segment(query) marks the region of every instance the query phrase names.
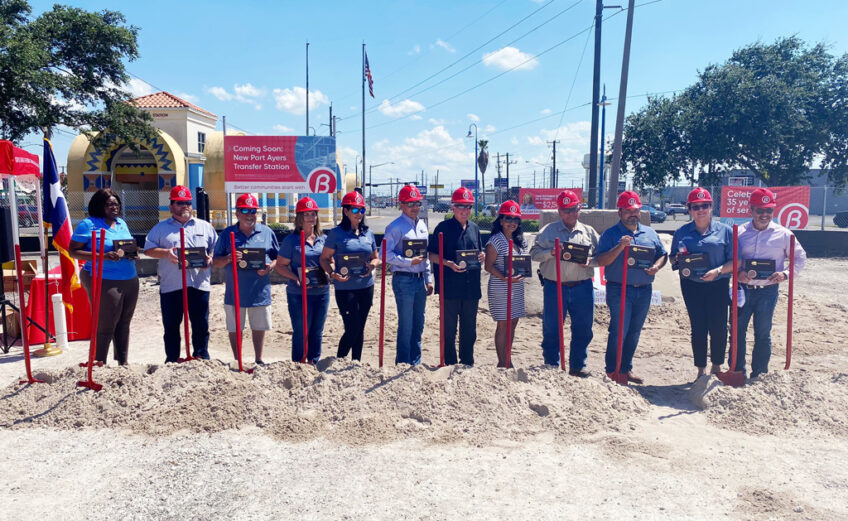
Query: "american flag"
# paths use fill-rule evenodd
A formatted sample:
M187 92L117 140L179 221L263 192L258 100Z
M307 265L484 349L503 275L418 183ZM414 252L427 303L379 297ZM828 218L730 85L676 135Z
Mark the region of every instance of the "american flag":
M373 80L367 55L365 52L365 63L364 74L368 81L369 93L372 98L374 98Z

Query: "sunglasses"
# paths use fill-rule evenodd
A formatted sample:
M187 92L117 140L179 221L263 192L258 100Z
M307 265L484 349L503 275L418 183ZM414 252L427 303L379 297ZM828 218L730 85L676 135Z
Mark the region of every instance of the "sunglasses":
M365 208L356 207L352 207L348 210L353 214L363 214L363 216L365 212Z
M257 213L257 209L241 208L237 210L239 211L238 212L245 215L254 215Z
M574 207L570 207L568 208L561 208L560 211L564 213L569 214L577 213L579 209L580 208Z
M189 201L172 201L171 204L178 206L191 206L193 202Z
M423 204L419 201L413 201L415 202L410 202L404 203L406 206L412 208L417 207L421 207L422 205Z
M502 216L503 221L507 223L516 224L520 223L521 219L517 217L506 216Z
M468 210L472 209L472 205L462 205L456 204L458 205L454 205L456 209L464 210Z
M754 212L757 214L772 214L774 209L772 208L754 208Z
M709 210L712 206L710 203L705 203L703 204L692 204L689 208L693 211Z

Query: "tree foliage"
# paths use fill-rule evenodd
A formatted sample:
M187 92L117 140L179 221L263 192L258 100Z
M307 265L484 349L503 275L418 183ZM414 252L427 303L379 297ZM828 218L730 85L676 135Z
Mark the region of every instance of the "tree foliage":
M123 62L138 58L137 28L125 25L123 14L114 11L88 12L81 9L57 5L33 20L30 5L24 0L0 0L0 124L3 138L15 141L29 133L53 128L62 125L98 134L99 139L107 139L107 135L101 131L109 129L108 138L130 142L154 135L150 115L129 103L131 96L123 87L129 79Z
M675 97L653 99L640 111L628 117L623 144L623 158L638 184L644 186L661 186L681 178L691 178L696 170L700 184L714 184L721 172L735 168L748 169L767 185L791 185L809 181L811 166L818 160L827 172L831 186L845 186L848 181L848 54L836 59L823 44L807 47L798 37L783 38L770 45L757 43L738 50L723 64L711 65L699 74L697 82Z

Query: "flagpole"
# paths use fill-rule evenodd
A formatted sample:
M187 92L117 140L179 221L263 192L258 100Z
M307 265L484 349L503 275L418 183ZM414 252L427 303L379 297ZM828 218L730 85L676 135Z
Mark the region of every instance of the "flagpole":
M50 312L51 302L49 288L50 288L47 239L44 228L44 205L47 197L51 197L49 191L43 195L42 194L46 186L47 180L43 167L47 164L42 157L42 179L41 186L36 191L36 196L38 215L38 227L41 249L43 270L45 279L45 303L44 323L45 341L42 349L33 352L33 356L41 357L58 355L64 352L57 346L53 346L50 341ZM43 141L44 154L48 153L48 148L51 147L49 140L50 136L48 129L44 134ZM51 199L51 209L52 207L52 197Z
M306 46L306 108L306 135L309 136L309 43L307 39Z
M365 125L365 86L366 82L365 67L365 45L363 41L362 46L362 151L363 179L366 168L366 149L365 142L366 144ZM358 176L356 176L355 187L360 186Z

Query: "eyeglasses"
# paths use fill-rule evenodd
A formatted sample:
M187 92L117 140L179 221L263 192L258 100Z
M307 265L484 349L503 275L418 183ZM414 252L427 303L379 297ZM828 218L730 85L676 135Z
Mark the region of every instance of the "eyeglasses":
M241 208L237 210L239 211L238 212L245 215L254 215L257 213L257 209Z
M705 203L703 204L692 204L689 208L693 211L709 210L712 206L710 203Z
M352 207L348 210L353 214L363 214L363 216L365 212L365 208L356 207Z
M772 208L753 208L754 212L759 215L764 214L772 214L774 209Z
M416 201L412 202L408 202L404 203L406 206L412 208L417 207L421 207L422 205L423 204L419 201Z
M472 209L472 205L458 205L460 204L454 205L454 207L459 210L468 210Z
M520 223L521 219L517 217L506 216L502 216L503 221L507 223L516 224Z
M171 201L171 204L178 206L191 206L193 202L189 201Z
M564 213L570 214L577 213L577 211L580 209L576 207L571 207L569 208L560 208L559 210L563 212Z

